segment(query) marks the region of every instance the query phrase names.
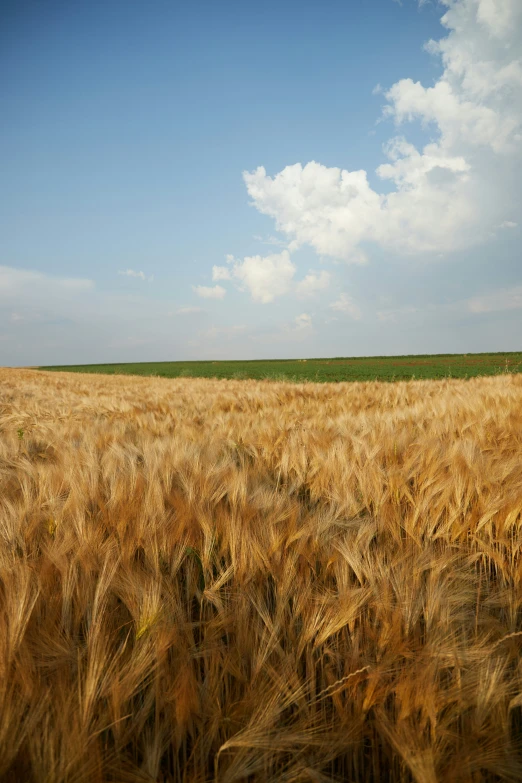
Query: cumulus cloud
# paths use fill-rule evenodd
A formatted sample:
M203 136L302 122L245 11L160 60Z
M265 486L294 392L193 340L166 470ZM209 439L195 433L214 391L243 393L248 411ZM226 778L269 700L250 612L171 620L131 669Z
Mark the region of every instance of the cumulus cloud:
M333 310L345 313L355 320L360 320L361 316L361 312L359 308L355 303L352 298L345 293L341 293L338 299L330 304L329 307Z
M297 283L296 292L298 296L304 298L312 296L328 287L330 283L330 273L324 270L318 273L311 271L300 281Z
M344 171L337 168L328 168L316 162L310 162L303 167L300 163L288 166L273 178L268 176L264 167L258 167L253 173L245 172L243 176L250 196L259 211L274 218L278 229L302 244L310 244L318 253L360 262L357 244L364 239L380 206L380 197L370 189L365 171L352 172Z
M387 101L382 113L398 127L417 120L433 137L421 150L398 134L383 148L387 160L376 169L377 176L393 185L391 193L372 188L365 170L351 171L314 162L292 164L270 177L263 166L242 175L253 204L260 212L274 218L276 226L294 246L309 245L319 253L353 263L365 262L366 256L361 247L370 242L405 255L452 252L488 240L493 228L503 222L503 214L520 208L520 181L522 157L522 3L518 0L440 0L446 10L440 21L448 33L441 40L427 42L427 51L441 60L444 71L434 85L427 87L406 77L382 91Z
M203 298L212 299L223 299L226 293L226 291L222 286L216 285L212 287L200 286L191 286L197 295Z
M318 272L312 270L301 280L295 283L293 279L296 271L296 265L291 261L289 249L285 249L281 253L264 256L256 255L238 259L231 255L226 256L228 267L213 266L213 280L233 280L240 288L249 292L253 300L262 303L270 303L276 298L294 291L300 299L313 296L319 292L328 288L331 278L330 273L325 270Z
M273 302L277 298L294 291L298 297L305 298L310 297L327 288L330 283L330 273L325 270L318 272L312 270L301 280L296 283L293 279L297 269L290 257L290 252L288 248L279 253L271 254L267 256L256 255L238 259L230 254L226 256L227 266L213 266L212 273L214 281L222 280L233 281L239 289L247 291L253 300L265 304Z
M230 275L229 279L235 280L238 285L249 292L253 300L262 303L270 303L276 298L285 294L290 290L296 268L290 258L288 250L284 250L280 253L263 256L258 255L245 257L242 261L231 256L227 256L227 262L230 266L230 271L225 267L214 267L214 269L226 270Z

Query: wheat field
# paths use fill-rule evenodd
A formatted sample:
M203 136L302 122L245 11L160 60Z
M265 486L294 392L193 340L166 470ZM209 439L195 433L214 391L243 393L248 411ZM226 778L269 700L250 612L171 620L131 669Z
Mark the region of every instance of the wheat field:
M3 369L0 379L0 780L15 783L148 783L152 781L194 783L348 781L371 783L522 780L522 374L464 380L330 384L92 376Z

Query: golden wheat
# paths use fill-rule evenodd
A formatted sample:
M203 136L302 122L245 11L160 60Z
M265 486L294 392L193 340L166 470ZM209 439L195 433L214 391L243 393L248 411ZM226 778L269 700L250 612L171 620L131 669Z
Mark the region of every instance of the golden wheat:
M33 783L81 783L167 781L231 783L235 781L364 781L368 783L522 780L522 375L463 381L296 385L268 382L87 376L0 369L0 779Z

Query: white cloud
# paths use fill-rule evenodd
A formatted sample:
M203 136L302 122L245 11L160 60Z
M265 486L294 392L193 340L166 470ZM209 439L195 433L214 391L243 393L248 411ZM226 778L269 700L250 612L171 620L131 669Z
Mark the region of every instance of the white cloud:
M148 280L151 283L154 279L153 275L147 278L143 271L137 271L130 269L121 270L117 273L120 275L125 276L142 279L144 281Z
M507 289L501 289L482 296L470 299L467 303L469 312L478 313L500 311L504 311L522 308L522 285Z
M489 106L469 99L458 86L443 78L432 87L426 88L420 83L408 78L401 80L392 86L385 96L389 103L384 110L385 115L393 118L398 126L406 121L419 119L426 125L433 122L441 131L445 146L453 146L457 143L464 142L469 145L491 147L494 151L499 152L506 148L520 122L516 115L507 118ZM435 46L430 51L435 52Z
M318 272L311 270L299 283L294 283L296 268L290 257L290 250L287 248L280 253L276 253L265 256L257 255L238 259L230 254L226 256L227 266L213 266L212 272L214 281L221 280L232 280L240 290L247 290L253 300L264 304L271 303L277 298L291 292L296 293L298 297L303 298L309 297L327 288L330 283L330 273L325 270Z
M313 296L320 291L328 288L330 281L330 273L324 270L318 273L311 271L300 281L297 283L296 290L297 295L304 298Z
M500 224L499 228L501 229L512 228L516 228L518 225L518 223L511 221L504 221Z
M254 235L253 238L257 241L261 242L263 244L276 247L284 248L288 248L288 242L284 240L271 235L265 238L258 235Z
M203 298L214 299L223 299L226 293L226 291L223 287L218 285L212 287L200 286L191 286L197 295Z
M219 266L214 265L212 269L212 277L213 281L226 280L231 280L231 275L230 271L227 267Z
M227 263L232 265L230 275L240 286L246 288L255 302L270 303L276 298L285 294L290 290L292 281L296 268L290 258L288 250L284 250L279 254L272 254L264 257L259 255L246 257L242 260L236 259L232 256L227 256Z
M349 172L334 168L328 168L316 162L312 162L303 167L300 163L288 166L273 178L267 176L265 169L260 167L252 173L244 172L244 179L250 196L259 211L276 219L277 229L296 239L298 243L311 245L318 253L358 261L357 243L364 239L380 207L380 198L369 186L365 171Z
M312 319L310 315L306 313L302 313L294 319L294 331L302 332L303 331L307 331L312 329Z
M341 293L338 299L330 304L329 307L333 310L346 313L355 320L360 320L361 316L361 312L358 306L354 302L352 298L345 293Z
M477 18L487 31L496 37L501 38L505 36L513 26L520 28L520 23L522 19L522 14L520 5L518 0L475 0L469 5L476 6ZM446 0L446 4L449 5L448 0Z
M397 125L419 120L433 138L420 150L399 135L385 146L387 161L377 168L377 175L392 184L392 192L380 192L370 186L366 172L324 166L317 162L290 164L272 178L263 167L242 175L253 203L260 212L274 218L277 229L298 246L309 245L319 253L353 263L365 262L361 245L373 242L388 250L408 255L451 252L486 241L494 227L499 225L507 211L520 210L520 184L522 156L522 2L518 0L440 0L446 11L441 20L448 33L438 42L430 41L425 48L442 61L443 73L433 85L426 87L410 78L401 79L384 92L387 101L383 114Z

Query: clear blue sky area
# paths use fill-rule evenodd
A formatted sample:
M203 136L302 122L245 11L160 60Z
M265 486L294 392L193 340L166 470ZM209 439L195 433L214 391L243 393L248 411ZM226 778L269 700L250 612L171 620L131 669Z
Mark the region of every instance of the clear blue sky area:
M0 364L14 365L79 362L352 355L446 351L515 350L521 348L522 276L517 213L520 207L520 150L516 138L521 112L515 113L512 136L500 152L489 140L483 142L493 170L506 178L495 185L510 195L498 217L476 193L487 190L488 175L465 131L456 139L456 104L449 127L448 111L428 90L442 81L450 83L457 102L470 101L468 86L447 76L447 61L423 48L426 41L452 38L457 47L490 31L480 19L481 0L456 0L470 16L464 32L441 25L444 3L380 0L266 2L56 1L5 1L0 12L0 160L3 186L0 191ZM413 224L387 205L370 214L320 178L334 168L367 172L368 187L380 199L401 190L401 209L413 215L406 199L427 203ZM399 135L417 150L401 158L430 181L385 179L375 169L390 160L384 145ZM436 168L475 185L437 185L432 163L417 158L431 141L446 161ZM444 224L445 242L424 225L433 206L433 221L447 196L463 216ZM275 176L294 164L315 162L324 166L293 186ZM474 92L478 107L489 106L506 128L520 94L507 107ZM398 99L385 93L406 78L428 91L411 99L405 86ZM520 54L520 19L515 8L510 42L514 61ZM255 193L242 175L264 166ZM411 116L400 115L406 98ZM493 218L484 234L484 214Z

